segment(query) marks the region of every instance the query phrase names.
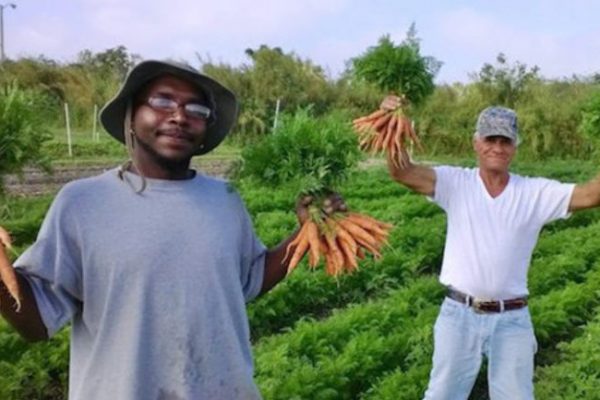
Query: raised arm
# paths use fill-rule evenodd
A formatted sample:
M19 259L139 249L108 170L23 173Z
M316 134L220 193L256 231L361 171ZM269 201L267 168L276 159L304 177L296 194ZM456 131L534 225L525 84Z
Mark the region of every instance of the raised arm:
M402 162L398 163L394 162L399 160L392 160L388 152L387 158L389 171L393 179L418 193L429 196L434 194L436 179L435 171L430 167L414 164L411 161L405 149L401 148L401 154L398 155ZM381 103L380 108L386 110L394 110L401 105L401 98L397 96L386 96Z
M418 193L429 196L433 196L435 191L436 177L435 171L431 167L415 164L410 161L409 157L405 150L402 148L404 165L401 169L393 162L389 156L387 160L389 172L393 179L406 186L410 189Z
M600 174L597 177L583 184L576 185L572 195L569 207L569 211L577 211L600 206Z

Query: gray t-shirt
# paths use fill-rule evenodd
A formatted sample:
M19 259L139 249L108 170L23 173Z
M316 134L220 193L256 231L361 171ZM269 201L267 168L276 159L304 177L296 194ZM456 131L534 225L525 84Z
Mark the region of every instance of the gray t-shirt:
M69 391L71 400L118 400L259 399L260 395L254 382L251 348L245 303L258 295L262 284L266 250L253 231L251 220L238 194L225 182L199 175L190 180L178 181L148 180L148 188L141 194L136 194L128 184L118 178L116 170L110 170L99 176L70 183L61 190L55 199L42 226L37 241L14 263L32 285L44 323L50 335L72 321ZM139 178L127 172L126 177L139 186Z

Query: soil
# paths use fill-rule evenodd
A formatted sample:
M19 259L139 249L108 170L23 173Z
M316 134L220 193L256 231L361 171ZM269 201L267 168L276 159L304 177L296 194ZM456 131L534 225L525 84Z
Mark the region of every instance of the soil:
M106 165L62 166L53 168L53 172L50 174L35 168L28 168L24 169L22 176L14 175L7 175L4 179L4 188L8 194L16 196L32 196L53 193L57 192L62 186L70 181L100 174L105 171L116 167L115 163ZM203 160L201 161L194 161L194 167L199 171L207 175L223 178L228 176L233 164L232 160Z
M70 181L100 174L109 169L115 168L118 164L79 165L54 167L52 173L50 174L35 168L25 168L21 177L17 175L8 175L4 177L4 188L8 194L15 196L31 196L55 193L65 184ZM193 166L199 171L206 175L222 178L228 178L235 160L229 159L199 159L193 161ZM368 159L361 162L359 168L367 168L384 165L384 161L380 159Z

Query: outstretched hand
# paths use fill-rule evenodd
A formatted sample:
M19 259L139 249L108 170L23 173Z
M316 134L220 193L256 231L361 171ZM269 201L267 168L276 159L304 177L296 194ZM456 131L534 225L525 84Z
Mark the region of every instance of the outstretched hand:
M309 209L311 206L315 206L328 216L339 211L344 212L348 210L344 200L340 194L335 192L331 192L320 201L320 204L315 204L315 197L310 195L303 196L299 198L296 204L296 213L300 226L310 218L310 213Z
M405 101L403 98L395 95L387 95L382 101L380 105L380 108L384 110L391 111L395 110L401 106L402 106Z

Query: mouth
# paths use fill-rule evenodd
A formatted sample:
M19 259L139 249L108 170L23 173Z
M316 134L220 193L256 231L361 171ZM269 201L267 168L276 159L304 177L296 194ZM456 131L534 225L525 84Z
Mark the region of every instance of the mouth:
M191 143L193 140L192 136L184 131L180 130L164 130L158 132L158 136L164 137L174 142L181 143Z

